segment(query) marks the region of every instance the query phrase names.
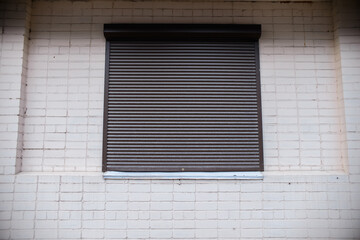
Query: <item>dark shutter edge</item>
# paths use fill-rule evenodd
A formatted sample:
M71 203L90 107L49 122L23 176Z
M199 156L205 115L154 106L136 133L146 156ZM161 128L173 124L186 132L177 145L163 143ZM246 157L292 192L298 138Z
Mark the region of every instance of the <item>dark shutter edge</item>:
M110 51L110 43L108 40L106 43L105 69L105 73L104 94L104 110L103 115L104 113L103 120L103 135L102 156L102 171L105 172L108 170L107 167L107 147L108 141L107 137L108 125L108 116L109 96L109 77L110 65L109 61Z

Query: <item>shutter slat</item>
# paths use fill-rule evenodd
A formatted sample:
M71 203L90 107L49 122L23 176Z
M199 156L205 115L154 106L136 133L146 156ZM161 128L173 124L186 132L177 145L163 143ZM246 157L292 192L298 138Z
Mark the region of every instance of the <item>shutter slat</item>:
M242 58L236 57L222 58L220 59L216 57L203 56L205 57L188 59L179 57L175 57L166 59L162 58L152 58L148 57L140 59L138 58L125 58L127 57L120 58L116 57L110 58L110 62L111 61L115 63L120 63L124 62L129 63L136 63L140 64L153 63L160 63L165 64L169 62L170 63L184 63L191 64L196 63L194 64L201 63L224 63L222 64L231 63L238 63L240 66L242 63L246 63L251 66L256 65L255 59L253 58Z
M175 166L163 165L158 164L154 166L146 166L146 167L142 165L138 166L132 165L128 166L124 166L118 167L120 166L109 165L107 168L108 171L119 171L119 169L124 172L138 172L142 171L153 172L182 172L186 171L191 172L189 171L196 172L208 172L219 171L220 166L221 167L221 171L232 171L236 170L241 171L258 171L259 169L258 164L254 165L237 165L225 166L227 165L221 166L220 164L216 166L198 165L194 165L194 164L190 167L186 167L180 164L179 166Z

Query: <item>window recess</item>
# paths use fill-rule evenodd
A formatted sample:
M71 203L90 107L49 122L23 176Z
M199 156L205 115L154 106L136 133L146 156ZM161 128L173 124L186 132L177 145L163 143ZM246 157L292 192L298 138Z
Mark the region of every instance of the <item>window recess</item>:
M262 131L258 42L261 32L261 25L153 24L104 24L104 34L107 41L106 50L105 97L104 108L103 171L114 172L212 172L263 171Z

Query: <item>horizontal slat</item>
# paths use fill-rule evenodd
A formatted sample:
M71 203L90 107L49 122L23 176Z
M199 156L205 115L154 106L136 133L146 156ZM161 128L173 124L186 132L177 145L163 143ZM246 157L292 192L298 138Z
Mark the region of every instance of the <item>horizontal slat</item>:
M148 143L147 145L143 145L138 143L134 144L124 143L121 143L117 144L108 144L108 149L122 150L124 149L127 151L135 150L139 150L138 148L150 150L155 149L167 148L172 149L181 149L185 151L189 149L194 149L194 151L198 151L196 150L202 151L205 149L227 149L248 150L257 149L258 147L257 145L249 144L250 145L236 143L238 144L234 145L223 144L222 146L221 143L214 144L212 145L203 143L201 144L190 144L192 145L187 144L187 145L179 143L176 146L167 144L162 144ZM217 151L219 150L215 150L213 151Z
M137 167L133 166L127 166L115 167L109 166L107 171L118 172L172 172L223 172L227 171L231 172L246 171L248 172L253 171L259 171L259 170L258 166L231 166L227 167L217 166L214 167L210 166L195 166L184 168L180 166L174 166L176 167L168 166L157 166L153 167L149 166L145 167L141 166Z
M176 130L171 130L164 129L155 131L151 130L143 130L141 131L137 130L119 131L109 130L108 132L108 136L109 138L115 135L120 137L124 135L127 135L134 134L134 136L142 135L147 136L148 134L165 135L179 134L181 133L182 135L197 134L200 136L207 135L218 135L220 136L228 134L230 136L234 135L239 136L257 136L257 134L253 134L254 130L252 131L246 132L242 132L240 133L239 131L235 132L227 130L211 130L213 131L206 130L202 130L204 131L197 129L192 131L190 130L184 130L180 129Z
M170 81L176 82L180 80L182 81L186 81L188 80L192 81L194 80L199 81L203 81L207 82L208 81L225 82L232 81L236 81L240 82L245 80L246 81L256 80L256 75L248 75L248 74L232 76L230 75L222 75L220 80L219 76L207 75L196 75L192 76L188 75L187 76L179 75L173 75L169 76L161 75L154 75L152 76L143 74L142 76L132 75L131 77L130 75L125 77L121 75L117 75L115 74L109 73L109 83L129 80L130 81L134 80L147 81L153 80L160 81Z
M141 44L137 44L132 46L120 45L116 45L112 44L111 49L112 49L111 53L117 52L126 53L141 53L139 54L146 53L166 53L170 52L179 53L189 53L189 54L193 53L204 52L224 54L234 53L253 52L255 51L254 44L244 45L214 45L203 45L197 44L185 46L186 45L180 46L176 44L170 45L156 45L150 44L152 45L142 46Z
M177 108L171 110L167 108L153 108L145 109L137 108L131 107L133 108L125 108L121 110L114 108L109 109L109 116L113 116L124 115L130 116L138 114L142 114L145 116L154 116L158 115L165 116L167 115L172 116L182 115L192 116L196 115L198 117L199 115L204 116L209 115L213 116L222 115L232 115L235 117L239 116L250 115L256 117L257 112L256 109L250 108L233 109L223 110L214 108L212 109L192 108L186 109L175 109Z
M206 71L163 71L157 70L159 71L141 71L137 72L131 71L113 71L109 72L110 76L118 75L116 76L131 75L141 76L144 75L149 75L164 76L168 75L170 76L179 75L183 77L185 76L194 77L209 76L207 75L216 76L230 76L237 77L238 75L255 76L254 72L250 70L248 71L244 70L242 71L238 70L233 72L227 71L221 72L223 71L210 71L212 70Z
M232 57L244 58L247 57L254 58L255 52L246 50L240 51L235 51L233 52L229 51L221 53L222 52L216 51L204 51L199 50L197 51L171 51L171 53L164 51L151 51L153 52L145 51L137 51L139 52L133 51L134 52L126 51L112 51L110 54L110 59L115 57L142 58L148 57L153 58L161 57L162 58L173 58L174 56L178 56L184 58L196 58L206 56L217 57L221 59L223 58Z
M150 148L140 147L138 148L120 148L122 149L114 148L108 148L108 155L150 155L165 154L164 151L168 153L186 155L192 155L196 154L211 155L212 152L215 155L223 153L225 155L238 154L259 155L259 148L244 149L240 150L235 148L221 148L223 149L217 148Z
M178 74L184 75L189 74L189 73L198 75L205 74L224 74L229 75L234 74L232 75L241 74L251 75L254 73L253 72L252 68L236 69L201 69L197 68L191 69L186 68L180 69L172 69L150 68L138 68L136 69L136 73L134 73L134 69L125 68L121 69L114 67L115 68L110 68L111 72L111 76L116 74L120 75L132 74L130 75L137 74L135 75L148 74L155 74L164 75L169 74L173 75Z
M119 167L120 168L127 166L136 166L140 167L146 165L146 167L163 167L167 166L174 167L180 167L182 168L200 166L207 168L208 167L214 167L214 165L216 165L222 168L225 167L229 167L244 166L253 167L257 166L260 162L252 161L238 161L234 160L230 161L218 161L210 162L212 161L201 162L196 159L196 163L195 164L192 160L187 162L183 160L179 161L180 162L174 161L167 161L151 163L152 162L146 162L128 161L124 160L120 161L110 161L108 162L109 166L111 166L115 168ZM129 171L134 171L134 169L133 169Z
M153 49L157 47L167 49L165 48L174 49L183 49L181 48L189 49L196 48L196 49L200 48L209 49L225 49L223 48L235 49L245 47L253 47L255 42L238 42L240 41L234 42L212 42L214 43L207 42L203 42L199 43L195 42L191 43L177 42L169 42L165 41L161 42L160 41L152 42L127 42L115 41L111 41L111 48L114 49L118 48L127 49L140 49L144 48Z
M120 92L117 92L117 94L111 95L109 96L110 100L115 99L130 97L143 98L155 97L178 98L182 99L185 98L231 98L229 97L238 98L243 98L248 99L255 98L257 97L253 96L254 93L250 91L244 92L218 92L214 93L210 92L179 92L171 94L164 92L147 92L143 91L145 92L125 92L120 94Z
M163 95L165 94L161 95L154 95L150 96L152 97L139 95L137 96L130 95L125 97L123 95L119 96L112 96L112 98L118 101L122 101L123 100L127 101L131 100L142 101L153 101L162 100L163 103L167 103L169 101L193 101L202 102L206 101L207 102L222 103L229 102L233 102L252 101L253 99L257 99L257 96L250 95L246 95L232 96L224 95L218 96L220 95L194 96L174 96L173 94ZM163 97L167 97L165 102L164 100ZM110 102L111 104L111 100L109 100Z
M158 159L150 159L147 161L142 161L142 159L138 160L130 160L126 158L117 159L109 158L108 165L115 167L120 167L128 165L129 166L133 165L134 166L178 166L182 167L199 166L212 166L216 165L223 166L237 166L241 165L252 166L256 166L260 162L253 159L228 159L228 161L224 161L220 159L217 159L202 161L196 158L192 159L191 158L187 159L167 159L169 160L163 159L164 160Z
M215 106L207 108L201 107L196 107L191 106L187 107L181 106L172 108L167 106L167 105L160 107L149 107L152 106L146 107L140 107L138 104L138 107L132 106L125 106L121 105L121 107L118 105L119 106L109 107L109 111L114 112L112 113L120 112L124 113L127 111L152 111L157 112L155 111L168 112L180 112L185 111L188 113L189 111L206 112L210 111L213 112L226 112L230 111L233 112L231 113L244 111L249 112L256 112L256 108L255 107L250 105L246 107L240 106L242 107L236 106L238 107L229 107L229 106L222 108Z
M150 116L144 116L140 115L134 116L125 115L123 116L109 116L108 119L110 121L121 121L125 120L129 121L130 120L134 121L138 120L142 121L147 120L166 121L171 120L175 121L192 120L196 120L194 121L207 119L214 120L222 120L220 121L229 120L235 120L239 121L239 123L243 122L244 123L254 123L254 121L258 121L256 119L245 116L241 117L242 116L222 115L204 115L200 116L198 115L195 117L187 115L183 116L179 115L175 116L176 115L169 116L171 115L163 116L156 115Z
M250 158L248 159L256 158L260 154L256 151L251 152L229 151L204 152L193 152L171 151L167 150L166 152L152 151L147 151L132 151L116 152L108 151L108 158L132 158L136 159L144 157L148 159L167 158L171 159L174 158L193 158L210 159L219 158L223 159L230 158L243 159Z
M192 87L197 88L195 87L199 87L220 88L218 87L224 88L243 87L252 87L257 85L254 81L240 82L221 83L215 82L216 83L206 82L195 82L197 81L191 82L177 82L155 81L146 81L148 82L140 81L142 82L134 81L122 81L120 78L120 81L114 81L109 83L109 87L113 89L114 88L126 88L140 86L144 88L154 88L171 87L169 86L174 87L174 86L179 87L184 87L188 88Z
M179 134L179 136L184 135L194 134L203 135L228 135L249 136L257 136L256 132L254 131L239 131L235 132L230 130L211 130L213 131L205 130L198 130L200 129L192 130L186 130L180 129L171 131L166 129L159 131L146 130L140 131L141 130L117 131L108 131L108 136L110 137L114 135L120 136L130 134L134 134L134 136L143 135L153 134L160 135L166 135Z
M214 152L214 155L219 155L223 154L226 155L237 154L241 154L258 155L258 148L247 149L225 148L221 149L207 148L176 148L178 149L170 148L163 148L166 149L166 154L165 154L163 149L157 148L158 149L150 148L152 149L142 147L140 148L135 148L131 149L127 148L121 149L116 149L108 148L108 154L110 155L114 154L123 155L133 154L136 155L150 155L154 154L155 155L159 154L163 155L170 154L192 155L201 154L206 155L210 155ZM189 150L190 151L192 152L189 154ZM141 154L140 153L139 149L140 151L141 149Z
M252 68L256 67L255 62L247 61L243 61L243 63L238 62L234 63L233 61L224 63L225 62L214 62L204 63L203 61L199 62L193 62L189 63L183 62L169 62L163 61L163 63L159 62L154 63L149 61L143 62L136 62L118 61L117 59L113 59L111 63L111 69L115 67L119 69L126 68L124 69L150 68L181 69L207 69L210 67L217 69L242 69L250 67Z
M111 45L112 52L126 52L133 53L131 52L146 53L169 52L177 52L181 53L186 52L190 53L205 52L216 52L220 54L225 54L235 52L254 52L254 44L245 45L235 45L237 44L231 45L210 45L190 44L186 46L185 45L181 46L176 44L168 45L165 44L163 45L150 44L146 46L141 44L131 45L124 45L120 44L116 45L112 44Z
M187 137L177 138L174 136L166 138L158 138L155 136L144 138L128 138L116 136L117 137L107 137L107 141L110 145L123 144L145 144L149 143L158 144L188 144L186 145L193 144L225 144L229 143L229 145L234 144L239 144L244 145L249 144L254 146L258 144L258 137L251 138L239 137L236 136L228 137L217 136L213 138L204 137L192 138L188 136Z
M174 56L174 57L165 59L160 57L156 58L157 57L135 58L137 57L129 58L124 56L120 57L115 56L110 59L111 68L114 65L130 66L147 66L147 67L156 65L155 63L159 66L165 65L166 66L179 66L189 66L193 67L198 66L203 66L203 67L207 66L212 67L217 65L228 66L234 66L234 68L242 68L248 66L252 68L256 66L256 62L254 58L250 57L241 57L243 58L235 57L227 57L221 58L205 56L201 57L193 58L187 58ZM237 65L231 65L235 63ZM122 63L126 63L125 65Z
M259 169L258 164L256 165L240 165L224 166L218 165L220 166L204 166L200 165L198 166L194 165L190 167L174 166L166 166L168 165L162 166L157 165L153 166L131 166L133 165L127 166L112 166L110 165L107 167L108 171L131 172L180 172L184 171L189 172L203 172L210 171L208 172L219 171L258 171Z
M109 140L112 139L127 138L125 137L132 138L152 138L155 136L159 138L170 138L174 137L179 138L195 138L197 139L206 137L215 139L218 138L231 138L235 139L240 137L245 139L258 138L258 135L255 133L238 133L226 132L219 134L221 133L207 132L197 132L193 131L195 132L178 132L176 135L175 132L152 132L126 133L108 133L107 137L108 137Z
M231 85L236 86L244 86L256 84L256 78L233 79L229 79L218 81L215 79L177 79L173 78L169 79L149 78L146 79L142 78L137 79L133 78L127 79L129 78L114 78L109 80L109 87L125 86L129 85L130 86L136 86L140 85L149 86L156 85L165 86L163 85L170 86L183 85L190 86L194 85L205 86L227 86Z
M193 120L204 120L202 121L209 120L227 120L225 119L237 120L239 124L243 123L248 125L248 123L253 124L257 122L257 115L243 114L244 115L237 114L237 115L229 113L230 114L204 114L202 115L198 114L194 114L190 116L189 114L152 114L148 113L138 114L114 114L108 113L108 119L111 124L116 124L116 122L123 122L124 120L129 121L129 120L134 121L138 120L141 121L150 121L154 120L159 121L166 120L164 121L173 120L179 121L186 120L190 121Z
M179 61L184 63L197 62L235 62L233 61L256 64L255 57L251 55L243 56L240 57L235 55L228 55L220 57L215 55L199 55L190 57L186 56L178 55L170 55L164 58L163 56L136 56L116 55L112 55L109 60L110 64L123 61L128 61L140 63L142 62L155 61L165 62L168 61L172 62L173 61Z
M149 164L153 164L156 161L164 161L168 160L167 164L171 164L177 161L182 161L186 162L187 159L190 163L193 159L197 161L196 164L203 162L211 162L211 160L221 160L221 162L225 162L230 160L234 161L241 159L246 160L249 162L258 162L258 155L245 155L241 154L237 155L231 154L227 155L221 154L215 155L217 154L207 155L202 154L196 155L197 154L185 155L181 155L176 152L176 156L170 154L156 155L152 153L148 155L145 154L141 155L113 155L108 155L109 161L117 159L123 160L117 164L128 161L137 162L149 162ZM114 163L118 163L115 160ZM238 163L241 164L240 160Z
M158 118L146 119L141 119L137 118L131 119L123 119L115 118L110 121L109 122L109 126L111 125L112 126L120 124L126 124L130 123L135 124L149 124L163 122L169 124L176 124L180 123L183 124L200 123L207 124L207 121L209 124L213 124L232 125L238 124L253 125L258 123L253 121L248 121L244 119L232 119L231 118L232 122L224 123L223 121L228 119L217 118L219 119L210 118L209 120L205 119L179 119L175 118L171 119Z
M242 124L237 121L229 122L230 121L225 122L215 121L175 121L177 122L171 121L125 121L121 120L121 121L113 123L109 122L107 126L109 127L107 128L126 127L136 126L140 127L151 126L156 126L160 125L164 127L201 127L208 126L209 128L213 127L217 127L217 128L221 127L248 128L256 126L258 126L257 121L256 123L252 122L244 123Z
M182 48L184 47L188 49L193 47L196 48L209 48L213 49L217 47L223 48L227 48L231 49L243 46L254 46L254 42L249 41L247 42L225 42L227 43L221 42L207 42L195 43L197 42L192 43L176 42L161 41L151 42L146 41L144 42L135 42L137 43L131 42L111 41L111 47L114 48L120 47L121 48L147 48L152 49L157 46L163 48L170 47L171 49Z
M138 147L160 147L158 148L167 147L208 147L215 148L213 147L223 148L226 146L233 147L256 148L260 146L257 143L257 138L252 141L233 141L230 139L226 139L215 141L196 141L196 139L191 139L191 141L181 141L181 139L178 141L171 141L165 140L161 141L160 139L157 141L152 141L151 139L147 139L147 141L143 140L131 141L117 141L119 140L114 141L108 140L108 148L112 148L117 147L115 148Z
M117 144L117 142L121 142L129 144L153 143L162 144L172 143L187 144L191 144L192 141L194 144L198 144L201 142L205 144L212 144L217 143L226 144L228 141L231 146L231 143L236 144L252 143L254 147L259 144L258 140L260 139L256 135L252 136L247 135L245 136L234 135L228 136L216 135L210 136L212 135L202 135L198 136L194 135L182 135L178 136L170 135L162 135L158 134L161 136L147 136L143 135L137 136L132 135L110 136L107 137L107 141L111 144Z
M192 95L193 94L188 95L182 94L184 95L178 94L165 94L167 93L161 94L151 95L150 93L145 95L140 95L135 93L131 94L123 94L119 96L115 94L108 98L111 104L116 104L120 101L127 101L132 100L145 101L150 100L159 101L163 101L164 103L168 103L168 101L193 101L200 102L204 101L208 102L221 103L232 102L236 101L240 104L245 101L246 102L252 102L257 99L257 96L250 95L252 93L230 94L226 94L228 95L222 94L215 95L210 94ZM224 98L217 101L216 98ZM133 103L138 103L137 101ZM224 97L227 96L227 98Z
M157 88L124 88L118 89L120 88L111 89L109 92L110 96L112 94L116 94L116 95L121 93L128 94L137 93L158 94L168 93L181 94L187 94L185 95L194 94L196 95L201 94L208 94L212 95L225 94L223 93L230 94L241 94L252 93L252 94L256 93L256 89L248 87L249 88L242 88L220 89L196 88L193 89L189 88L180 88L176 89L172 88L165 88L165 87L161 89Z
M202 125L204 126L187 126L165 125L167 126L159 125L154 125L150 123L147 125L134 125L123 127L125 126L119 126L121 122L117 123L113 123L112 126L116 125L118 126L108 128L108 132L114 132L135 131L139 132L144 131L167 131L165 132L174 131L187 131L185 132L193 131L206 132L206 131L210 132L215 131L222 131L227 132L225 131L242 132L256 132L258 129L255 123L251 126L251 125L247 127L240 127L236 125L214 126Z
M196 163L191 161L187 162L183 161L176 162L178 161L156 162L155 163L147 162L123 161L109 161L108 166L113 169L123 169L126 167L131 167L131 166L140 168L144 169L141 171L148 171L151 167L156 168L168 168L166 167L175 168L179 168L179 171L184 171L184 170L188 171L189 169L202 167L204 170L208 168L215 167L223 169L229 168L233 168L240 167L244 167L253 168L258 167L259 162L255 162L237 161L236 160L224 162L223 161L205 162L202 163L195 159ZM137 171L133 169L127 171ZM151 171L156 171L155 169Z
M113 104L108 107L110 111L120 111L132 109L139 110L171 110L175 111L180 110L220 110L229 110L233 111L242 110L249 110L255 107L257 107L251 104L251 102L247 102L246 105L241 105L241 109L238 105L239 103L230 104L226 105L222 104L223 105L208 104L209 108L203 108L207 105L195 105L195 104L191 106L189 105L183 105L177 104L170 108L171 104L162 104L164 105L156 104L125 104L122 102L117 103L119 104ZM236 105L236 108L231 106ZM218 108L222 106L224 107L222 108Z
M155 98L114 98L115 100L109 102L109 107L119 106L119 104L125 107L132 106L136 107L137 106L142 106L146 107L150 105L156 107L163 106L167 106L171 105L175 107L180 107L182 106L187 107L191 103L192 106L198 106L200 107L205 105L214 106L229 106L234 105L238 106L245 107L252 105L256 102L256 97L252 98L249 95L249 98L240 98L240 95L239 98L235 97L228 99L220 99L222 100L199 98L186 98L182 99L176 98L170 98L165 102L161 97Z
M130 52L130 53L134 52L145 53L143 52L155 53L161 51L181 52L180 53L186 52L193 53L206 51L204 52L213 52L222 53L227 54L225 53L240 52L247 51L254 52L253 48L254 44L245 45L239 46L241 45L230 45L232 44L226 45L193 45L181 46L173 44L174 45L157 45L153 44L145 46L141 46L140 44L132 45L119 45L112 44L112 52Z
M256 85L234 86L179 86L166 86L162 85L164 86L136 87L132 86L124 87L112 87L111 91L112 93L125 92L140 92L144 91L147 92L156 93L156 91L164 91L168 92L181 93L182 91L193 92L199 92L197 91L206 92L210 92L213 94L215 94L220 91L221 92L237 92L235 93L244 92L252 92L256 91Z
M254 43L246 44L238 45L240 44L226 44L228 45L220 44L215 45L199 44L193 44L183 45L175 44L167 45L166 43L162 44L152 44L144 45L137 43L133 45L123 44L111 44L112 51L119 52L157 52L161 51L168 52L181 52L179 53L186 52L193 53L200 52L212 52L225 53L223 54L234 52L250 51L254 52Z

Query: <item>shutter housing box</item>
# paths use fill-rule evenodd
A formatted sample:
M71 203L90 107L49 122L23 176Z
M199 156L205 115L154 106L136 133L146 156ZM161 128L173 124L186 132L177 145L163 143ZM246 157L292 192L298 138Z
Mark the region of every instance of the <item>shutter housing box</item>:
M213 171L263 171L262 130L259 67L258 40L261 33L261 25L153 24L104 24L104 34L107 40L106 51L105 97L104 108L103 171L136 171L171 172L192 171L200 172Z

